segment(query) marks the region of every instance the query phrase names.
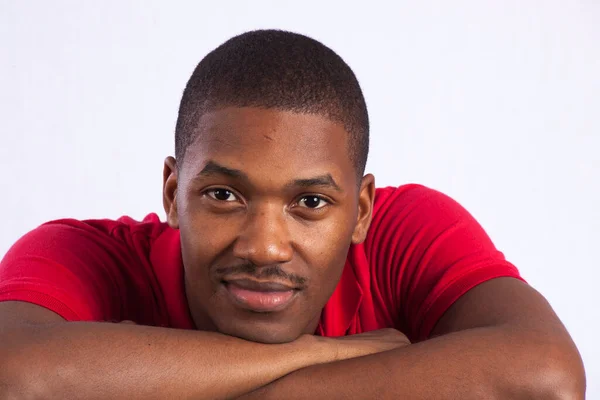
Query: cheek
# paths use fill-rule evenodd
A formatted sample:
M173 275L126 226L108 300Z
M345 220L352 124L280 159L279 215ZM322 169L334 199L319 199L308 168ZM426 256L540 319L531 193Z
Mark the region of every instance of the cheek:
M305 237L303 243L299 245L306 258L306 262L311 266L313 276L317 285L324 289L327 287L335 287L338 278L344 266L350 244L354 226L349 224L342 219L336 220L332 220L328 222L324 221L312 227L307 227L302 233L298 232L296 237Z
M340 251L345 252L348 246L351 242L351 238L356 224L350 221L357 220L347 210L341 209L337 209L334 214L323 220L318 222L313 226L308 226L305 234L309 239L313 248L321 253L332 256Z
M240 229L234 221L225 221L221 218L218 219L209 213L199 211L192 213L187 213L180 217L180 230L183 260L187 278L193 286L200 285L205 288L211 284L210 279L210 267L230 246L235 237L236 233Z
M180 230L182 250L182 256L184 265L186 290L191 311L197 324L205 325L210 323L204 320L204 315L208 310L218 308L214 303L218 283L211 279L211 267L225 254L235 236L236 228L234 221L227 222L222 219L217 219L211 214L197 210L192 213L187 213L180 217Z
M186 212L180 219L180 230L183 243L184 239L190 251L197 253L198 257L206 258L221 251L229 245L239 231L238 222L236 218L224 218L198 208L192 212Z

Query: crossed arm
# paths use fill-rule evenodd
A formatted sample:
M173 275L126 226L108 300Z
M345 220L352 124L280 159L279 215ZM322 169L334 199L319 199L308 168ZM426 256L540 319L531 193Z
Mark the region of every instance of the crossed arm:
M313 366L296 371L254 392L248 394L240 399L326 399L367 398L392 399L585 399L585 376L580 356L569 335L544 298L528 285L513 278L499 278L477 286L456 302L438 323L434 331L434 338L423 342L363 357Z
M434 339L410 345L387 338L362 340L303 337L289 344L267 345L249 342L214 333L106 323L65 323L55 314L40 307L16 302L0 303L0 398L194 398L291 399L394 398L429 399L437 398L484 399L504 398L584 399L585 377L580 357L568 334L545 300L526 284L512 278L499 278L475 287L454 304L437 325Z

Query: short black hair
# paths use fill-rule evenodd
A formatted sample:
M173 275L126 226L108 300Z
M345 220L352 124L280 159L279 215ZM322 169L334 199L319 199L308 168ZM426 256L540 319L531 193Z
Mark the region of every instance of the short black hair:
M343 125L349 134L348 151L360 178L364 172L369 148L369 120L364 96L354 73L344 60L332 50L318 41L300 34L279 30L254 30L231 38L204 57L197 66L187 84L181 100L175 134L175 154L181 164L187 148L194 140L199 119L204 113L229 106L270 108L309 114L319 114Z

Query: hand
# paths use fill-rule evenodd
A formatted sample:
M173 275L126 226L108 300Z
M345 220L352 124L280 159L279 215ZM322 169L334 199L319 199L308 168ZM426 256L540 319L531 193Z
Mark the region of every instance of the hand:
M317 343L318 347L309 347L302 351L308 351L315 355L318 359L313 361L313 365L338 361L369 355L407 346L411 344L407 337L400 331L390 328L354 335L332 338L309 335L303 335L298 340L311 346ZM237 400L260 400L270 398L268 395L271 385L267 385L254 391L238 397Z
M390 328L389 328L353 335L335 338L329 338L334 342L333 345L337 347L337 353L336 360L343 360L377 353L407 346L411 344L408 338L398 330Z
M310 335L304 335L299 338L298 343L305 343L304 349L314 356L310 364L317 364L343 360L382 352L405 346L410 345L410 342L404 334L395 329L388 328L354 335L333 338Z

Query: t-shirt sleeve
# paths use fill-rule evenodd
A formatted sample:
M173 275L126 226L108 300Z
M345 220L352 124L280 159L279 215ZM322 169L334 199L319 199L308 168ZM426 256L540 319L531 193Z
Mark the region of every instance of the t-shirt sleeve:
M125 286L119 268L119 255L124 253L122 246L106 232L79 221L64 220L42 225L25 235L13 245L0 263L0 301L14 300L29 302L46 308L58 314L68 321L119 321L122 313L120 299Z
M484 230L471 214L451 198L437 191L418 185L412 185L404 187L384 189L376 203L376 210L371 228L374 233L365 244L377 267L380 292L392 306L394 314L399 318L398 324L412 340L423 340L429 337L437 322L451 305L470 289L488 280L500 277L513 277L522 280L516 267L505 259L504 255L498 251Z

